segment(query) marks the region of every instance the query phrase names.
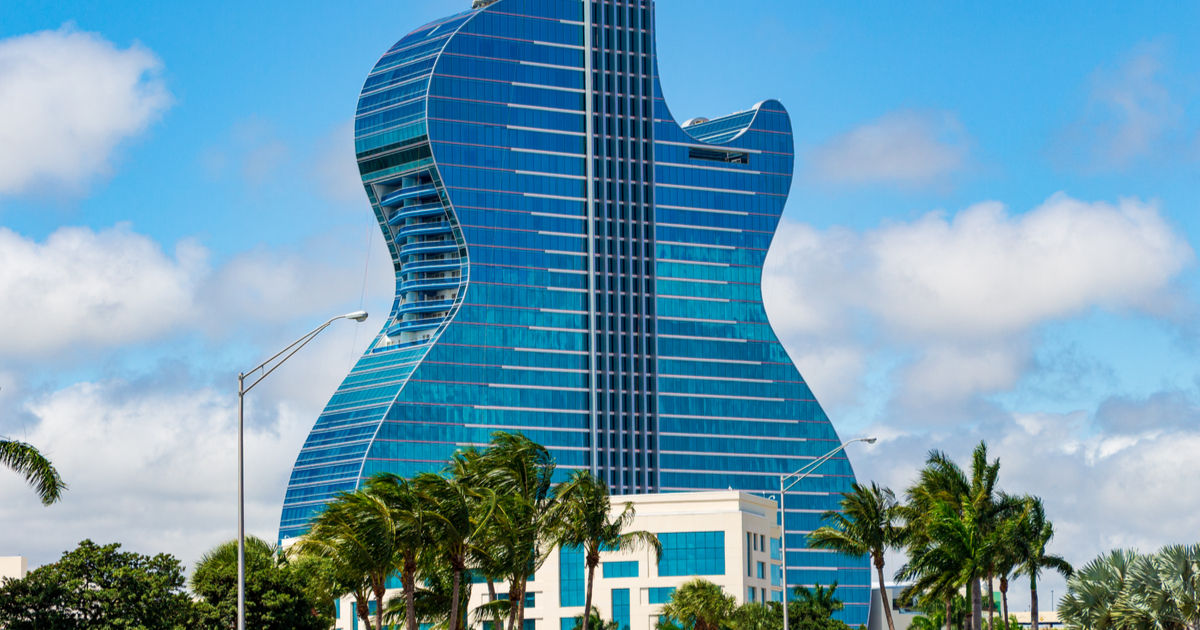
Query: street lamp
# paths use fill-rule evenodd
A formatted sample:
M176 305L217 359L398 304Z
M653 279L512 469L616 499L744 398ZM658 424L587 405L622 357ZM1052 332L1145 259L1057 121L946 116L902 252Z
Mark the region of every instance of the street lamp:
M238 450L238 623L237 630L245 630L245 560L244 556L245 546L244 523L244 458L243 451L244 415L244 398L247 393L333 322L340 319L352 319L360 323L368 318L368 313L364 311L357 311L335 317L303 336L266 361L246 373L239 373L238 378L239 383ZM259 371L263 371L249 386L245 386L246 374L253 374Z
M872 445L878 439L874 437L852 439L794 472L780 477L779 511L781 526L781 548L783 599L783 630L789 630L788 611L789 599L786 572L787 568L786 559L786 518L784 510L784 493L814 472L821 465L843 450L850 444L856 442L865 442ZM793 481L785 486L785 482L792 477L797 477Z

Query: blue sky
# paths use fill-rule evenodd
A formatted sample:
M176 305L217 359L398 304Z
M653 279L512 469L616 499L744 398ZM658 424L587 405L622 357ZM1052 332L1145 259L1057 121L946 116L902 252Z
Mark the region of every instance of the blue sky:
M930 447L962 457L985 437L1006 463L1005 488L1044 495L1060 529L1060 549L1078 563L1111 546L1193 541L1200 525L1200 497L1168 500L1173 485L1200 473L1181 453L1200 445L1196 330L1200 97L1200 4L996 3L989 4L662 1L658 8L660 69L668 102L678 119L725 114L773 97L788 107L796 134L797 174L763 281L771 321L844 436L878 433L881 443L853 455L859 474L902 489ZM230 435L233 376L329 316L365 305L377 318L332 329L262 390L252 405L251 530L272 538L288 469L312 420L390 304L391 277L368 206L355 180L349 125L363 76L387 47L425 21L465 9L470 2L51 3L10 0L0 7L0 331L0 434L36 441L61 462L72 488L64 505L41 509L15 479L0 477L1 555L23 554L43 563L88 535L190 559L232 533Z

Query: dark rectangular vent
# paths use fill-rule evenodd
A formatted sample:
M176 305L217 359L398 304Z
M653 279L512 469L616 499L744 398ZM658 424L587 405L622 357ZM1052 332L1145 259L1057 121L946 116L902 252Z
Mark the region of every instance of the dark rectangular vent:
M718 162L740 164L748 164L748 153L740 151L709 148L689 148L689 158L695 160L713 161Z

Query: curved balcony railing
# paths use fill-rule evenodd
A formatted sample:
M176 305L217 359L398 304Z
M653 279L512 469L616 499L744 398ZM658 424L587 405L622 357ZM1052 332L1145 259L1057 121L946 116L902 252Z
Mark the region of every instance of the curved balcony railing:
M453 305L456 299L452 298L445 299L416 300L403 303L399 306L399 313L414 313L427 312L448 311Z
M463 263L463 259L459 257L452 258L429 260L408 261L403 263L402 273L419 272L428 272L443 271L459 269Z
M413 186L408 186L384 196L380 201L381 207L392 207L400 205L405 200L431 196L435 196L437 193L436 189L432 183L426 183Z
M400 285L400 292L402 293L419 290L424 291L429 291L459 287L464 279L460 276L453 277L433 278L427 278L407 280L403 281Z
M423 254L429 254L443 252L457 251L459 247L458 243L453 239L448 239L439 241L421 241L406 244L400 248L400 255Z
M402 226L398 232L397 236L411 236L442 233L448 233L452 231L452 224L448 221L437 221L439 222L417 223Z
M396 322L389 327L386 334L390 337L397 335L402 332L409 332L434 328L440 325L445 319L446 315L435 316L412 320Z
M395 226L400 224L405 220L409 218L438 215L445 213L445 208L439 200L434 202L402 207L395 210L390 216L388 220L389 225Z

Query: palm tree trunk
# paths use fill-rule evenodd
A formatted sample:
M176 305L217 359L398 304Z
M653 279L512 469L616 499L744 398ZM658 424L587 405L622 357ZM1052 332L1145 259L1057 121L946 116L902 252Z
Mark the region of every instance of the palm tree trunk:
M366 630L371 630L372 626L370 618L368 603L365 596L361 597L356 597L356 611Z
M972 626L973 630L982 630L982 610L981 587L979 578L973 577L970 582L971 586L972 612Z
M382 630L382 619L384 604L384 597L386 593L386 578L376 580L372 580L373 591L375 595L376 606L375 619L375 629Z
M1038 630L1038 598L1036 580L1036 576L1032 575L1030 576L1031 598L1031 630Z
M497 601L497 595L494 580L490 577L486 579L489 596L489 602L493 602ZM494 611L493 630L499 630L504 627L503 620L499 610L493 609Z
M405 555L403 574L403 585L405 597L406 630L417 630L418 626L415 614L415 581L416 565L415 550L410 550Z
M527 584L527 579L523 577L520 582L521 595L518 606L518 613L519 615L517 625L518 630L523 630L525 617Z
M953 630L951 616L952 612L952 608L953 594L947 596L946 601L946 612L945 616L946 624L946 630Z
M523 588L518 580L510 581L509 592L509 617L508 624L509 630L516 630L521 622L520 616L521 610L521 603L524 597Z
M989 573L987 578L988 590L988 608L989 612L988 616L989 626L989 630L995 630L994 620L995 606L994 599L993 576Z
M452 600L450 607L450 613L447 628L451 630L457 630L458 626L458 621L460 585L462 569L460 567L462 563L462 558L455 558L453 573Z
M1002 597L1002 609L1003 621L1005 630L1009 630L1008 626L1009 612L1007 599L1008 581L1007 576L1001 576L1000 581L1000 590Z
M882 554L877 554L874 559L874 563L877 571L879 582L881 602L889 630L895 630L895 626L893 620L889 603L886 589L884 585L884 575L883 571L884 565L884 559Z
M581 630L588 630L591 612L595 568L598 563L599 557L598 552L594 561L589 553L587 560L588 571L586 585L585 605L584 616Z

